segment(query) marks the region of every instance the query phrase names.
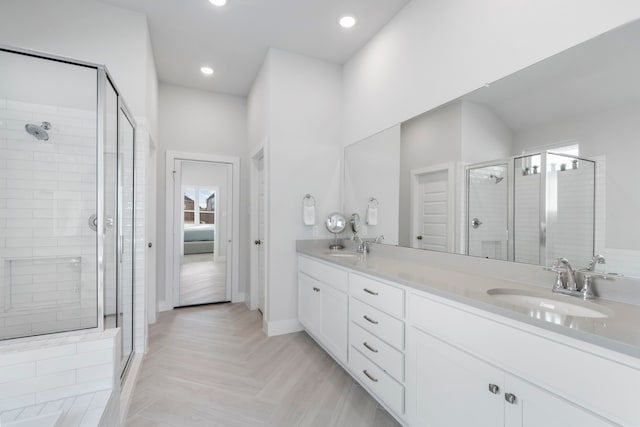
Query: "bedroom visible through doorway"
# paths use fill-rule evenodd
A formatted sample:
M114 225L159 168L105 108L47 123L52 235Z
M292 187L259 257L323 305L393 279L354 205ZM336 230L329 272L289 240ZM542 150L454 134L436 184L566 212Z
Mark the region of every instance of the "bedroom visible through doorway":
M176 186L179 209L176 216L175 233L179 239L175 239L179 246L176 251L174 260L179 262L178 302L177 306L185 306L230 301L230 293L228 266L228 244L231 228L232 165L225 163L198 161L176 160Z

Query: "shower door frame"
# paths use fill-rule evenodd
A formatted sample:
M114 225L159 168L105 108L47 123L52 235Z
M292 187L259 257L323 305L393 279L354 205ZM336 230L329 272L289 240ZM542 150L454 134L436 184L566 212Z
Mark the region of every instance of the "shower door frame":
M105 202L98 196L104 193L104 160L105 126L105 101L106 87L104 83L106 78L111 78L106 66L85 61L73 59L58 55L36 51L29 49L10 46L0 43L0 51L25 56L93 69L96 71L96 172L96 212L97 216L96 245L96 279L97 295L96 326L65 331L32 335L16 338L10 338L11 341L18 342L31 339L35 336L44 336L65 337L85 333L101 332L105 330L104 319L104 268L103 259L104 229L105 225L103 211ZM120 99L120 93L115 84L113 85Z
M76 335L83 333L101 332L105 330L105 310L104 253L105 207L103 198L105 187L104 177L105 165L104 151L106 135L106 96L107 84L111 84L118 97L118 111L122 111L133 127L133 157L132 186L133 190L132 221L133 232L132 251L132 349L124 366L121 366L121 379L124 378L135 351L136 342L135 335L135 318L136 300L135 295L136 283L135 279L136 273L136 206L137 201L136 180L136 157L135 153L137 124L123 98L121 92L114 81L105 65L98 64L34 50L10 46L0 43L0 52L27 56L96 70L96 196L96 213L97 217L96 244L96 282L97 294L96 327L75 329L67 331L38 334L59 337ZM33 339L34 334L29 336L9 339L16 342Z
M477 169L482 169L487 167L504 165L506 168L506 181L508 186L507 191L507 257L506 261L513 261L514 235L514 199L512 190L514 185L514 175L512 172L514 165L514 157L510 158L470 164L465 166L464 193L464 197L465 209L463 210L464 222L464 231L465 235L464 242L464 255L473 256L469 254L470 242L470 186L471 182L470 171Z

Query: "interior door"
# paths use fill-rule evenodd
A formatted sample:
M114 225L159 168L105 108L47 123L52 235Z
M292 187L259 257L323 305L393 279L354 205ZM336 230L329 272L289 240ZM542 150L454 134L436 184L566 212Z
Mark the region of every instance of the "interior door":
M451 191L450 173L447 169L421 173L415 175L413 196L414 211L412 245L415 248L446 252L453 252L453 229L454 213L451 208Z
M265 252L264 246L265 240L265 188L264 165L264 158L262 157L256 160L256 166L258 190L257 194L258 212L257 226L258 236L255 242L258 254L258 264L257 268L258 274L258 309L265 314L265 306L266 294L265 289L266 285Z
M185 306L225 302L231 300L231 276L232 252L230 246L233 215L233 181L232 164L219 162L176 159L174 165L175 174L174 183L174 296L174 306Z

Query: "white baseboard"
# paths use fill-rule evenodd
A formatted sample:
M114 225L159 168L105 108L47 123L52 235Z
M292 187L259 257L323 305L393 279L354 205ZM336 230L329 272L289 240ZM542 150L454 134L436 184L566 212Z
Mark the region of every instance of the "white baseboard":
M232 303L246 302L245 301L245 294L243 293L239 293L234 297L236 298L232 298Z
M280 335L302 331L303 327L297 319L288 319L284 320L265 322L263 329L267 336L273 336Z
M158 305L158 311L160 312L164 312L173 310L174 307L166 301L160 301Z

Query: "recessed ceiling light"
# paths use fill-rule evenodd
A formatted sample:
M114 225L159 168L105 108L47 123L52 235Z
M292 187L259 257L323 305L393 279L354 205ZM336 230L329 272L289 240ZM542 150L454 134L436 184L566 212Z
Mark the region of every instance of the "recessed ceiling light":
M347 15L348 16L344 16L339 19L339 24L344 28L349 28L353 27L356 23L357 21L355 17Z
M210 3L216 6L224 6L227 2L227 0L209 0Z
M208 76L213 74L214 72L214 71L211 67L203 66L200 70L203 74Z

